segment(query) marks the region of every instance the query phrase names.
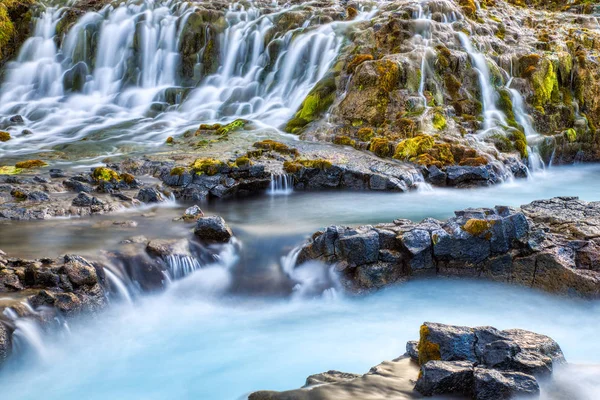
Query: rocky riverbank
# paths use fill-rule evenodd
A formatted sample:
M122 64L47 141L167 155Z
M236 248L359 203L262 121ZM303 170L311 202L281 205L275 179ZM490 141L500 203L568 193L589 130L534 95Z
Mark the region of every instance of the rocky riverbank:
M469 209L455 212L456 216L444 222L428 218L419 223L401 219L390 223L356 228L333 226L316 233L298 252L297 265L315 259L336 265L345 287L352 292L361 292L375 289L416 277L441 276L480 278L526 286L560 294L596 298L600 297L600 274L598 270L600 214L600 203L582 201L575 198L564 197L533 202L520 208L498 207L491 209Z
M407 342L407 352L400 358L377 365L364 375L331 371L309 376L303 388L284 392L261 391L250 394L248 400L289 400L368 399L372 400L387 399L412 399L433 396L451 396L446 398L471 398L479 400L497 400L519 398L538 398L540 393L539 378L551 382L552 370L567 363L558 344L547 336L519 329L499 330L492 327L479 327L473 328L426 322L420 327L420 340ZM568 397L568 391L559 394Z

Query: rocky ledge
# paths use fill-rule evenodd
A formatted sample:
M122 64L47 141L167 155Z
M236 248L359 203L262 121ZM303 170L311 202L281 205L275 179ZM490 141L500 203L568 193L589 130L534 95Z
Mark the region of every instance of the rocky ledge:
M249 400L268 400L353 399L357 398L380 399L410 399L438 395L450 395L454 398L471 398L479 400L495 400L538 397L540 393L538 378L550 379L555 366L567 363L558 344L550 337L520 329L499 330L492 327L465 327L426 322L420 327L420 340L407 342L407 354L393 361L387 361L372 368L366 375L361 375L332 371L310 376L303 388L284 392L261 391L250 394Z
M533 287L554 293L592 298L600 298L600 202L584 202L575 197L561 197L548 200L535 201L520 208L503 207L470 209L455 212L455 216L444 222L429 218L417 223L403 219L374 226L348 227L332 226L315 233L298 253L297 266L311 259L335 264L347 289L355 293L375 289L413 277L434 276L447 276L481 278Z

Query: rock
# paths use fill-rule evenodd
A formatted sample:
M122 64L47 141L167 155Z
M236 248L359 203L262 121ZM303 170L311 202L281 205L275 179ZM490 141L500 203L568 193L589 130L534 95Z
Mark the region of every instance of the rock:
M474 398L478 400L498 400L528 397L537 397L540 392L539 384L533 376L519 372L502 372L491 369L479 368L475 368L474 373Z
M96 205L100 206L104 204L104 202L103 202L97 198L89 195L84 192L80 192L76 198L72 200L72 205L76 207L90 207Z
M219 216L209 216L207 217L201 217L197 220L194 232L197 238L203 241L223 243L227 242L234 236L231 230L225 222L224 219Z
M49 170L50 176L52 178L63 178L67 176L62 169L54 169L54 168Z
M14 124L19 125L24 124L25 121L21 115L15 115L11 117L10 117L9 121Z
M96 270L88 261L79 256L65 255L64 259L65 263L63 268L69 280L75 287L80 286L89 285L87 286L95 285L98 281Z
M63 181L63 185L68 189L70 190L78 193L82 192L87 193L91 193L93 190L92 186L78 180L72 179L67 180ZM51 174L52 177L58 177L62 174Z
M344 234L340 236L336 243L336 254L348 261L350 265L357 266L373 263L377 261L379 252L379 237L377 233L372 231L363 232L358 229L355 233L351 231L349 235Z
M51 200L50 199L47 193L40 191L34 191L27 194L27 199L31 201L39 202L43 202Z
M413 361L418 362L418 341L408 341L406 345L406 353Z
M204 214L200 207L198 205L194 205L194 206L187 208L184 213L182 218L186 221L194 221L198 219L199 218L204 216Z
M11 339L12 334L11 333L6 325L5 326L1 320L0 322L0 366L9 356L12 348Z
M160 202L165 201L164 195L155 188L141 188L135 197L138 200L145 203L156 203Z
M303 387L308 387L317 385L335 383L348 381L359 377L362 375L357 374L341 372L339 371L331 370L326 372L309 376L306 380L305 386Z
M425 322L421 327L421 333L418 347L419 351L419 362L421 365L431 360L454 361L463 361L476 362L477 358L475 354L475 334L472 328L460 326L453 326L436 323Z
M473 363L466 361L429 361L421 366L421 374L415 386L415 390L426 396L431 396L441 394L461 394L467 396L471 395L473 386Z

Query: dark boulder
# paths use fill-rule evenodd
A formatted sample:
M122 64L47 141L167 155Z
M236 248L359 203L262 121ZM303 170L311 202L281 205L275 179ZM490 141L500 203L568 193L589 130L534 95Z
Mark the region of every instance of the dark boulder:
M165 197L160 191L155 188L141 188L135 197L138 200L144 203L156 203L160 202L165 201Z
M473 397L477 400L506 400L516 398L534 397L537 398L540 392L539 384L533 376L519 372L506 372L483 368L475 368L474 373L474 390Z
M201 240L201 241L223 243L227 242L234 236L230 228L220 216L208 216L206 217L202 217L197 220L194 232L197 238Z
M466 361L429 361L421 366L421 373L414 389L426 396L430 396L442 394L461 394L469 397L472 394L473 384L473 363Z

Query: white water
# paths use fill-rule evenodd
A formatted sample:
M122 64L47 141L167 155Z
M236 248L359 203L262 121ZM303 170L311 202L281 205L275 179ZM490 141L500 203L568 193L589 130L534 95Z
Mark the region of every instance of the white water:
M470 56L474 69L478 72L480 87L482 94L482 100L484 123L484 133L493 128L500 126L506 126L507 124L505 115L496 107L496 92L491 82L491 77L488 62L485 56L474 48L469 37L463 32L457 32L461 43L465 50Z
M133 398L154 399L237 399L254 390L265 389L282 390L301 386L308 375L332 369L362 373L383 360L394 358L404 353L406 341L418 338L418 327L424 320L473 326L490 325L502 328L520 327L549 334L559 342L568 360L574 363L599 362L600 344L596 339L600 318L598 304L556 298L527 290L488 283L446 280L413 282L361 299L336 298L305 301L226 300L208 301L196 286L201 280L194 274L179 283L184 284L160 296L143 299L137 307L116 307L94 320L82 321L72 326L72 336L67 340L48 338L45 345L54 354L50 363L13 363L0 374L0 382L4 395L13 400L44 398L79 399ZM590 396L598 386L588 388Z
M288 195L292 193L294 188L294 179L292 175L286 174L271 174L271 180L268 192L271 195Z
M342 44L343 32L352 22L334 22L316 27L311 26L313 21L306 21L302 27L273 35L275 18L291 9L283 7L270 14L263 14L259 8L231 4L225 16L227 28L216 40L220 44L219 69L214 75L205 76L182 103L171 106L165 103L165 90L178 87L181 82L181 61L178 51L182 28L193 9L185 3L171 0L137 2L132 0L114 9L107 7L97 13L89 12L79 19L58 49L53 39L62 10L48 8L37 21L34 35L26 41L16 61L7 66L7 79L0 88L0 124L17 114L24 116L25 126L12 126L8 130L14 138L3 145L0 154L18 155L53 148L63 151L81 151L83 155L128 152L136 148L161 145L168 136L176 136L206 121L226 121L239 117L255 120L259 125L278 127L291 117L310 90L325 74L336 58ZM80 91L71 92L63 84L63 77L77 72L85 82ZM277 45L280 49L275 60L270 60L268 45ZM84 145L73 143L85 138L93 139L94 143ZM89 48L89 36L96 38L96 45ZM363 12L356 20L373 16ZM23 129L34 133L23 136ZM156 106L163 111L155 115ZM198 56L201 61L204 48Z

